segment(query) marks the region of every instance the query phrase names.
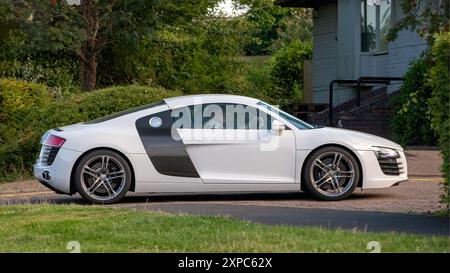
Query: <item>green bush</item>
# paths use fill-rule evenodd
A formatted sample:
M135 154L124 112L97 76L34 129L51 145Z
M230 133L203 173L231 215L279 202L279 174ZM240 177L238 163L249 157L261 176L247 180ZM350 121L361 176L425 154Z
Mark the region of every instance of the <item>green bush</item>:
M391 127L393 138L403 146L433 146L437 144L435 134L431 126L428 111L428 100L431 95L431 88L425 84L428 70L429 60L425 54L420 59L413 61L404 77L404 81L398 96L393 97L391 102L395 110L395 114L391 123Z
M41 137L48 129L94 119L116 112L141 105L152 103L168 97L177 96L181 94L176 91L169 91L162 89L137 86L130 86L126 87L113 87L87 93L83 93L64 98L53 99L45 104L35 104L27 108L21 108L8 118L8 120L0 124L0 180L7 180L16 179L23 175L29 175L38 154L40 147L39 141ZM46 89L40 85L39 89ZM32 84L34 87L39 85Z
M0 122L3 123L7 122L11 116L16 116L20 113L31 108L41 106L50 99L50 94L46 87L38 84L8 79L0 79Z
M275 86L275 87L272 91L272 97L281 105L285 105L293 103L297 103L302 100L303 92L303 67L304 61L312 58L312 49L309 43L303 43L298 40L295 40L287 46L278 51L273 57L270 75L271 79Z
M432 90L431 98L429 100L432 127L435 131L438 137L439 146L440 146L444 162L443 167L443 171L445 178L444 188L444 193L442 197L442 201L449 206L450 202L449 187L449 181L450 171L449 167L450 155L450 119L449 115L450 107L450 79L449 75L450 63L450 32L443 33L445 34L436 35L434 44L431 50L432 59L433 63L430 69L428 85Z

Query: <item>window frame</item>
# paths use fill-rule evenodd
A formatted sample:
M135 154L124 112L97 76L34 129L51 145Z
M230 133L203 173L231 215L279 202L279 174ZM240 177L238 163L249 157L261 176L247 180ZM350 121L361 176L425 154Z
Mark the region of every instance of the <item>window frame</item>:
M375 4L375 48L371 50L367 45L367 50L363 50L363 27L367 28L367 14L368 0L360 0L359 4L360 6L360 12L359 12L361 20L360 27L360 35L361 39L360 46L360 51L362 54L373 55L383 55L388 53L389 51L388 43L386 44L386 48L381 48L381 38L382 40L381 31L381 4ZM395 4L393 0L389 0L389 10L390 8L389 22L391 28L395 22L394 18L395 14ZM368 44L367 40L367 31L365 31L366 35L366 44ZM380 2L384 0L382 0L375 0ZM364 24L363 19L366 19ZM363 8L363 3L364 5L364 11Z
M317 128L317 127L306 122L282 110L263 101L260 101L256 104L260 107L269 115L271 115L274 119L279 120L281 119L281 122L286 125L286 129L291 130L291 126L299 130L308 130ZM289 119L293 119L296 123L291 122ZM276 114L278 116L273 116Z

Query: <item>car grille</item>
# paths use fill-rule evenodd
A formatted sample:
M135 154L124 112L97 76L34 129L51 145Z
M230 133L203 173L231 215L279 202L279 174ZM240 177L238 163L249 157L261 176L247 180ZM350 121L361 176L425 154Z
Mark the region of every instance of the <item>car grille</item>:
M402 163L400 159L401 158L379 158L378 161L381 168L384 174L389 175L399 175L403 173L404 172Z
M39 159L41 164L49 166L52 165L60 148L43 145L40 154Z

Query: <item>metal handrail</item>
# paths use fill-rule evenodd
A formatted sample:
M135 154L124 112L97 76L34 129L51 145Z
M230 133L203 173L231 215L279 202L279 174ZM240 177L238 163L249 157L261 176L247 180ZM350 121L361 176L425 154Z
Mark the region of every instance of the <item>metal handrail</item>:
M329 125L332 126L334 125L333 116L333 94L334 84L351 84L356 86L356 106L360 106L361 100L361 84L366 83L382 84L389 85L393 81L403 81L403 77L379 77L363 76L355 80L331 80L329 87Z

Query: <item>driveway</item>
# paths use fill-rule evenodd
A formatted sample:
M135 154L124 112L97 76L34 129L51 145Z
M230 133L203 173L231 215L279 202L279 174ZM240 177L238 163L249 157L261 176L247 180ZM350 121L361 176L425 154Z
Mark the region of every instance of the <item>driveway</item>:
M303 193L292 192L282 193L254 193L222 194L129 194L124 202L149 203L212 203L216 204L270 206L298 208L315 208L390 212L423 214L444 209L438 198L442 193L440 186L441 178L416 178L387 189L356 191L349 199L335 202L325 202L316 200ZM57 202L81 202L80 198L76 195L72 197L65 195L56 195L38 182L34 180L27 181L6 183L0 184L0 203L22 202L43 200Z
M439 200L441 178L417 178L388 189L358 191L350 199L334 202L325 202L312 199L304 193L290 192L284 193L196 194L130 194L120 203L111 206L145 210L161 211L173 213L228 216L260 223L273 224L283 224L297 226L318 226L328 228L339 228L375 232L386 232L393 231L420 234L449 236L449 219L430 215L426 213L442 209ZM24 203L37 203L48 202L60 204L88 204L77 195L71 196L54 194L35 181L27 181L0 184L0 204L4 205Z

